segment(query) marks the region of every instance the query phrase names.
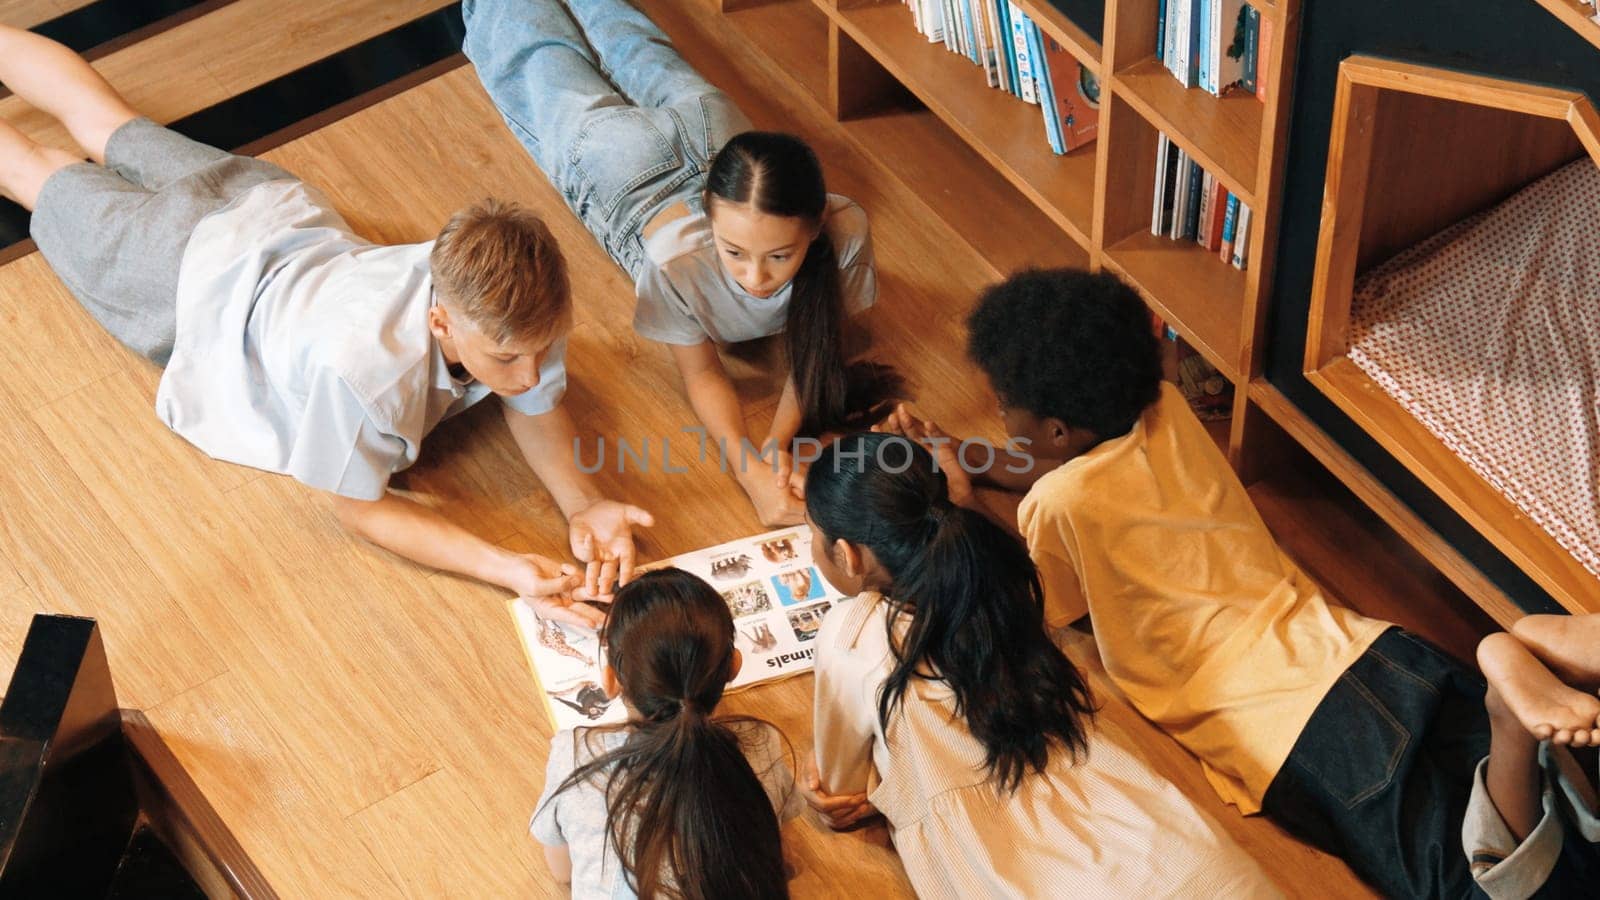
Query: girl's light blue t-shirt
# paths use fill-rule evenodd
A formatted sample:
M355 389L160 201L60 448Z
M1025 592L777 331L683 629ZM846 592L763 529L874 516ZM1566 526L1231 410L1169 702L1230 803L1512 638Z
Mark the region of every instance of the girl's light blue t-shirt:
M768 298L755 298L736 283L718 257L708 216L701 210L665 224L644 242L648 262L636 283L637 305L633 324L637 333L648 339L675 345L696 345L709 339L719 344L739 343L783 332L793 286L791 281ZM839 266L846 314L853 315L873 305L876 295L875 267L867 215L857 203L843 196L830 193L823 227L833 244Z
M579 898L634 898L614 848L609 847L603 776L583 782L551 798L556 790L580 764L617 747L626 739L626 732L564 729L553 735L543 793L529 827L531 835L544 846L567 846L572 862L572 897ZM786 743L777 728L763 723L738 723L733 726L781 824L799 815L804 807L804 799L796 789Z

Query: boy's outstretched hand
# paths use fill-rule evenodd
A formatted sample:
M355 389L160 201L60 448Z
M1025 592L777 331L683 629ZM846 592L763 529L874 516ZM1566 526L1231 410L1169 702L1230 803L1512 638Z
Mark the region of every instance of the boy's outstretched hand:
M519 554L517 558L518 570L511 586L521 598L527 600L541 617L596 630L604 621L604 613L583 601L591 596L583 591L583 580L576 566L534 554Z
M632 530L633 526L648 527L654 525L654 518L648 511L633 505L602 499L594 502L569 517L569 537L572 551L577 558L586 564L582 585L587 594L598 599L608 597L615 588L628 583L633 577L636 559L636 553Z
M937 423L915 416L906 404L901 403L878 425L872 429L876 432L897 434L924 445L934 457L938 469L946 474L950 502L960 506L968 506L973 496L971 476L963 466L958 447L961 442L944 432Z

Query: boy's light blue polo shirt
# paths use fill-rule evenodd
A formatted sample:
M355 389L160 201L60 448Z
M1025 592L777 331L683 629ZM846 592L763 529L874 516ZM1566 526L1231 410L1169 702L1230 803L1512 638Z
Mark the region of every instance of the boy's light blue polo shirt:
M299 181L285 180L258 185L197 225L184 254L178 283L176 344L156 397L160 420L211 457L291 476L310 486L359 500L380 499L392 474L416 462L423 437L441 421L473 405L491 393L481 382L455 380L426 321L432 297L430 243L380 247L357 236L321 193ZM525 415L548 413L558 405L566 388L564 336L544 355L537 387L504 401Z

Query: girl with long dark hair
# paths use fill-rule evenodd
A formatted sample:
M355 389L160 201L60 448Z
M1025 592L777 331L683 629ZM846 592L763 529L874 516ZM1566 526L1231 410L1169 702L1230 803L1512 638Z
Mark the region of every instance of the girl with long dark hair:
M866 427L884 416L904 385L886 366L848 362L840 343L846 318L873 305L877 277L866 215L855 202L827 191L819 160L805 141L788 134L753 131L741 111L681 58L658 27L624 0L466 0L466 52L509 126L591 232L636 282L635 331L643 337L670 346L690 403L765 524L797 524L803 513L784 476L795 436ZM747 458L744 410L716 348L783 333L788 376L759 460Z
M1046 634L1039 578L1022 542L980 514L950 503L946 479L926 449L902 436L855 433L827 449L806 475L805 494L815 565L834 586L853 597L830 612L815 643L815 762L807 799L838 828L878 811L886 815L907 874L920 897L1165 896L1277 896L1275 889L1256 865L1178 790L1124 749L1096 732L1093 701L1082 675Z
M571 882L574 897L767 898L788 896L779 825L802 809L787 761L787 743L777 728L753 718L712 716L726 686L742 664L728 607L711 585L680 569L650 571L619 589L600 635L607 661L601 674L607 694L621 696L630 716L626 724L560 731L553 737L544 792L530 826L558 881Z

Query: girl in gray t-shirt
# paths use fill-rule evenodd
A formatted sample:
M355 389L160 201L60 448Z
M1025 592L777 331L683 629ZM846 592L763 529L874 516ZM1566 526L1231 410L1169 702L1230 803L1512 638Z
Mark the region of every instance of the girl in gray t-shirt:
M782 733L767 723L742 717L712 718L712 712L742 663L727 603L707 582L679 569L667 569L642 575L619 590L600 636L606 657L601 679L608 693L622 695L630 717L625 725L560 731L553 737L544 793L529 826L558 881L570 881L574 897L656 896L667 886L686 898L788 896L779 823L800 813L803 802L795 788Z
M902 388L891 369L864 363L848 364L840 340L845 317L873 305L877 290L867 215L852 200L827 193L819 161L803 140L790 135L753 131L739 108L684 61L657 26L625 0L465 0L466 52L506 122L586 226L636 282L635 332L670 346L695 414L767 524L798 524L804 512L775 470L787 466L796 436L862 428L882 418ZM747 436L743 409L715 347L781 334L788 352L788 378L759 460L743 452Z

